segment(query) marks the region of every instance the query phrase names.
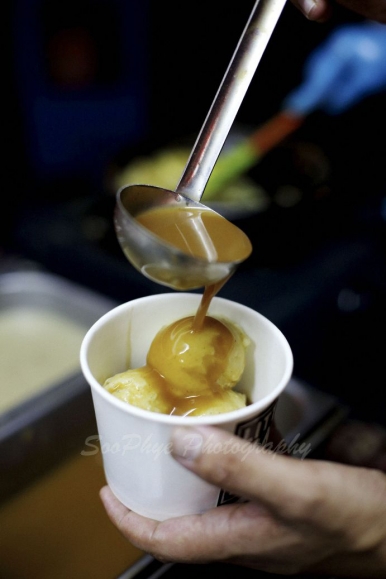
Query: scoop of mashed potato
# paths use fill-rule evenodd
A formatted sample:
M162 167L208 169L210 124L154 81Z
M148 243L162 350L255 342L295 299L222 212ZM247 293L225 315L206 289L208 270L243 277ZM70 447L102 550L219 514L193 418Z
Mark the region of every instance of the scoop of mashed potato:
M186 396L211 393L224 389L232 388L239 382L245 366L245 352L246 338L238 328L212 317L206 316L202 325L197 331L193 329L194 317L187 317L179 320L160 330L152 342L147 359L147 363L154 368L165 378L175 394L179 396Z
M169 407L167 399L162 395L165 387L163 379L157 371L150 367L146 366L136 369L131 369L116 375L106 380L104 384L105 389L118 398L125 402L146 410L162 413L169 413Z
M178 320L160 330L152 342L147 357L146 366L121 373L106 380L104 387L115 396L126 402L147 410L169 414L184 415L212 415L237 409L247 405L246 396L234 389L241 379L245 366L246 350L250 342L248 338L238 327L226 321L206 316L200 329L194 329L194 316Z

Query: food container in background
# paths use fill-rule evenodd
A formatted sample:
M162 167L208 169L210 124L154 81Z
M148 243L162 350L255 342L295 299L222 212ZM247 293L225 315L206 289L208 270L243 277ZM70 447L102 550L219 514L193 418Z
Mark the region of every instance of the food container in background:
M81 342L88 329L96 320L113 306L113 302L72 282L36 267L28 262L28 266L21 265L0 271L0 466L2 474L0 482L0 502L22 488L76 447L82 447L85 437L95 430L92 404L88 386L81 373L79 361L79 350Z

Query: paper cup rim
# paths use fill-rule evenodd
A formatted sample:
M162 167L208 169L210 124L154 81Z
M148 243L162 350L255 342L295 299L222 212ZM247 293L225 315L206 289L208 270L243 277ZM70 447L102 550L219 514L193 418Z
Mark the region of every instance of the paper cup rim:
M175 293L164 293L137 298L119 305L108 311L91 326L85 335L80 348L80 363L82 372L91 389L104 399L108 404L113 406L125 413L142 419L173 426L184 425L188 426L201 425L214 425L241 421L264 411L277 399L291 378L294 363L292 350L286 338L280 329L266 317L248 306L226 298L215 296L212 301L224 304L230 303L244 310L249 310L251 314L272 330L277 336L282 344L285 353L286 365L282 378L274 390L256 402L243 408L215 415L195 416L178 416L159 413L143 409L127 403L115 397L103 387L90 370L87 359L88 348L95 332L105 323L106 319L119 315L121 311L132 308L133 304L138 304L149 300L184 299L188 296L197 298L198 303L202 295L186 292Z

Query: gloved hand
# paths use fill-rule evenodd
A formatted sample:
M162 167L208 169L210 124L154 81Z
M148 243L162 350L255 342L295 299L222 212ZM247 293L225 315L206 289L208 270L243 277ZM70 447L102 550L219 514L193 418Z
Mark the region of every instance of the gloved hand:
M318 109L330 114L339 114L360 101L365 97L386 89L386 25L371 21L366 21L359 24L341 26L334 31L327 40L315 49L307 59L303 70L304 82L287 96L283 103L283 110L300 116L308 114Z

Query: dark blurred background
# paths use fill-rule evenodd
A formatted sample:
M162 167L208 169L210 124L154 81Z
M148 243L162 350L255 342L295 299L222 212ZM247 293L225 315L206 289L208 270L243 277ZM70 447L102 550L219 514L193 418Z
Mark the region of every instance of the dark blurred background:
M199 132L254 3L250 2L228 7L218 0L193 4L146 0L8 0L3 5L6 54L3 137L4 142L2 207L0 215L2 256L14 255L33 260L49 270L80 283L121 302L150 293L169 291L138 274L122 255L113 230L114 195L109 186L109 172L134 158ZM252 256L225 286L220 295L247 304L270 318L286 335L294 351L296 376L348 403L354 416L370 421L385 422L384 328L386 320L385 240L385 128L386 93L382 91L368 97L338 116L315 111L296 133L262 159L249 175L266 190L271 202L265 210L235 222L250 235L255 249ZM339 8L328 25L309 22L288 2L269 43L236 120L237 127L255 127L274 116L288 92L300 83L306 56L341 23L361 21L358 17ZM299 192L295 203L282 198L283 186Z

